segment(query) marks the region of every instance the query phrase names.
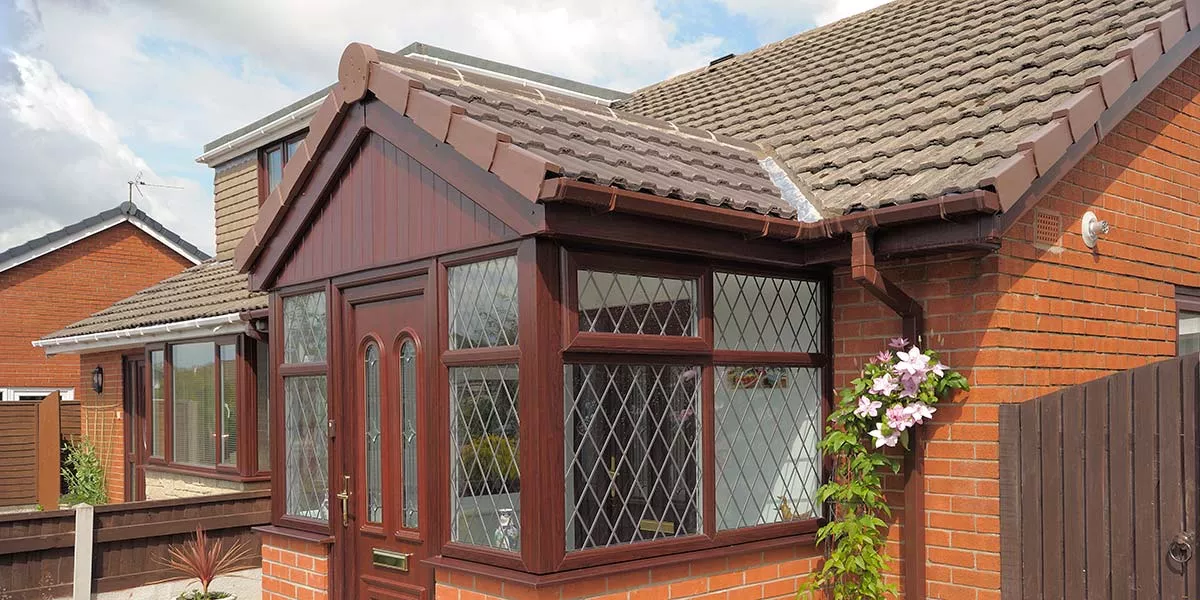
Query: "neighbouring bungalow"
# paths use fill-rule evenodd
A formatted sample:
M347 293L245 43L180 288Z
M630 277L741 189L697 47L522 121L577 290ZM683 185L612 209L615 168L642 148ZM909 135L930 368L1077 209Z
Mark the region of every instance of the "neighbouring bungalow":
M1196 349L1200 334L1200 2L1117 0L902 0L622 96L608 97L517 74L351 44L342 56L336 84L307 110L306 131L284 147L281 174L222 269L242 274L255 301L238 335L259 339L264 305L269 346L255 364L268 374L273 518L263 534L264 598L789 598L822 560L813 536L827 514L814 496L828 469L815 447L833 396L890 337L902 335L936 349L971 381L973 389L942 406L889 487L894 510L889 546L905 597L998 599L1002 569L1000 486L1000 406ZM1192 521L1162 510L1141 538L1159 548ZM1139 573L1139 590L1177 582L1165 567ZM1046 598L1080 592L1046 577Z

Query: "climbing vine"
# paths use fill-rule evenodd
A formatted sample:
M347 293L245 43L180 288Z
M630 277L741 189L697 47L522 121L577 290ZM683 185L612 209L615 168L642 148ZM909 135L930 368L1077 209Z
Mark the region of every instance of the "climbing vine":
M831 519L817 533L818 543L828 543L829 552L823 566L801 591L825 590L835 600L877 600L897 593L895 586L885 582L883 574L890 558L884 552L886 525L882 517L891 515L882 487L882 476L887 471L899 473L900 459L885 450L898 446L909 449L910 431L932 420L938 402L955 389L967 390L968 384L963 376L946 368L932 350L923 351L903 338L889 340L888 346L864 366L860 376L841 392L837 407L829 416L825 435L819 446L824 455L834 459L833 477L819 489L817 500L832 505Z

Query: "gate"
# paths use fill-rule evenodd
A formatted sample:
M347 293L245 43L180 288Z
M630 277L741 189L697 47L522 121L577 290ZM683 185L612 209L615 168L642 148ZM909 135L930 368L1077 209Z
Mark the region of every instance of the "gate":
M1000 407L1000 447L1002 595L1003 599L1056 599L1197 598L1199 558L1193 557L1197 543L1197 445L1198 355L1194 355L1145 366L1018 404Z

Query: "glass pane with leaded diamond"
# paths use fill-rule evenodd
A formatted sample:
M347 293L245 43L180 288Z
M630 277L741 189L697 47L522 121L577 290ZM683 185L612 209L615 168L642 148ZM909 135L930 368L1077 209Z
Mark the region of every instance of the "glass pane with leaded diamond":
M510 256L448 268L448 301L450 350L515 345L518 341L517 264L515 256Z
M322 291L312 293L287 297L283 301L284 363L315 363L324 362L326 357L327 316L326 311L326 294Z
M285 506L287 514L327 522L329 513L328 496L327 396L325 376L284 377L285 461Z
M419 523L418 453L417 400L416 348L412 340L407 340L401 345L400 362L403 450L403 526L409 528L417 528Z
M566 545L568 551L691 535L701 533L701 480L700 366L578 364L565 366L564 394Z
M381 405L379 349L373 341L367 347L364 357L364 411L365 411L363 439L365 451L367 521L373 523L382 523L383 519L382 473L381 462L382 457L381 442Z
M806 352L817 353L822 351L822 292L820 282L716 272L714 276L714 319L715 348L733 350L779 352Z
M579 270L577 279L579 326L581 332L682 336L697 336L696 314L697 280L586 270Z
M515 365L450 368L451 450L451 540L457 542L515 552L520 550L520 496L518 390L518 369Z
M820 517L821 507L815 500L821 473L821 456L817 448L821 424L821 369L777 367L718 366L715 370L716 497L717 527L721 530Z

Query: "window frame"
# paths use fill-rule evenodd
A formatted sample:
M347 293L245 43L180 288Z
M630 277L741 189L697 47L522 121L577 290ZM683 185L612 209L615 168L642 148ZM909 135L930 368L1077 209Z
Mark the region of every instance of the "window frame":
M326 522L287 513L286 467L287 452L281 441L286 439L286 402L284 384L288 377L321 376L325 378L327 419L335 413L334 396L342 382L337 376L336 355L341 352L335 341L341 327L336 326L339 314L335 312L334 291L325 280L318 282L287 287L272 293L269 301L270 359L273 366L277 366L270 374L270 391L269 414L272 440L278 440L271 453L272 523L278 527L327 535L335 531L334 519L341 517L331 502ZM324 362L288 363L284 362L286 341L283 329L283 307L286 299L319 292L325 294L326 310L326 349ZM332 500L335 476L340 474L341 450L333 442L328 429L326 433L327 455L326 475L329 487L328 496Z
M9 388L0 388L0 402L36 402L56 391L60 393L60 399L63 401L74 401L74 394L75 388L49 388L27 387L11 387ZM35 399L23 399L20 397L28 395L40 395Z
M308 129L304 128L299 131L261 147L256 151L257 171L258 201L259 207L263 204L273 190L269 187L269 175L267 163L267 154L277 149L281 151L282 155L281 169L286 168L286 164L290 159L289 146L303 140L307 135Z
M577 250L565 244L558 249L561 284L562 326L560 369L582 363L650 365L661 364L700 364L701 447L700 484L702 531L696 535L570 551L566 550L565 538L550 540L555 572L706 550L737 544L814 534L827 519L822 517L718 531L716 498L717 478L716 452L715 373L717 366L781 366L819 369L821 385L819 433L833 406L832 277L826 271L777 269L714 261L700 265L684 263L682 259L636 257L607 251ZM820 285L821 330L820 353L727 350L715 348L714 317L714 272L813 281ZM599 334L578 331L578 272L579 268L669 277L695 277L697 281L697 338L630 334ZM565 535L567 507L563 503L555 509L554 535ZM555 413L561 425L563 416L563 390L559 388L558 398L538 400L559 403ZM560 428L552 441L561 456L566 440ZM820 481L826 481L830 472L829 460L821 459ZM565 484L559 472L554 494L565 498Z
M221 336L145 345L144 352L147 375L145 379L147 406L145 436L146 457L143 464L148 471L187 474L208 478L246 483L270 480L269 469L257 464L257 415L254 402L258 392L252 363L253 343L260 343L244 335ZM221 464L221 447L217 444L215 460L213 466L178 463L174 457L174 431L173 346L194 343L212 343L214 351L214 372L215 432L219 439L222 433L220 348L224 345L233 345L235 351L238 431L236 464ZM153 354L156 350L163 352L163 456L153 456L154 424L150 408L153 398Z
M1176 298L1176 326L1175 355L1180 357L1180 352L1179 333L1181 329L1183 318L1182 314L1185 312L1195 314L1200 314L1200 288L1192 288L1180 286L1175 286Z

